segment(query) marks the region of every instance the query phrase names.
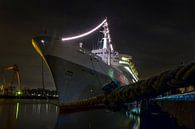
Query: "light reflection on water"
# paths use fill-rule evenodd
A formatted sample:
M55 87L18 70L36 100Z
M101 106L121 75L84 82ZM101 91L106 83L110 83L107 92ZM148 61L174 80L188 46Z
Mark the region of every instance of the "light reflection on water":
M17 102L16 109L16 120L18 117L19 105L21 103Z
M59 110L57 106L50 104L48 101L44 100L10 100L0 99L0 124L2 129L128 129L139 129L140 120L138 116L132 115L131 113L123 112L120 113L116 112L112 112L104 110L100 110L92 111L82 112L67 114L58 114Z

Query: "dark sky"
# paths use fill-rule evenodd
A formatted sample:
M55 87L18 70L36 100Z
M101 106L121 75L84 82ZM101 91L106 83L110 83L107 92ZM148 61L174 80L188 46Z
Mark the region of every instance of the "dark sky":
M112 41L115 49L122 53L126 53L132 55L133 58L142 79L153 75L159 72L176 66L181 64L181 62L187 63L195 60L195 56L194 52L195 46L195 38L194 25L195 21L192 0L129 0L112 0L104 1L98 0L94 1L90 0L86 1L82 0L78 2L74 1L58 0L0 0L0 66L16 64L20 67L22 79L22 83L24 87L41 87L41 60L31 46L31 39L35 36L44 34L46 29L49 35L60 37L66 35L72 35L87 31L90 28L92 28L99 23L106 17L108 18L111 34ZM45 67L46 85L47 88L54 88L53 81Z

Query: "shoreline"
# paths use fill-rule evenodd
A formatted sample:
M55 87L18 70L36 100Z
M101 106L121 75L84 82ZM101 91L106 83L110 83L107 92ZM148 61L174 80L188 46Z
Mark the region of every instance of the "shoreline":
M58 99L58 97L46 96L35 96L23 95L19 96L11 95L0 95L0 99Z

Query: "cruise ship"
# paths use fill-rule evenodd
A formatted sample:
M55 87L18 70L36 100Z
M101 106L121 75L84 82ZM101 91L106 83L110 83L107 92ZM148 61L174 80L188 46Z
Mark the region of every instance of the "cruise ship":
M91 30L87 32L80 35L58 39L46 36L42 36L36 37L32 39L32 44L34 48L44 61L47 65L53 77L57 91L58 91L59 99L62 102L71 102L76 101L95 96L101 94L105 93L105 89L106 84L113 83L119 86L123 86L138 81L138 73L132 61L132 57L126 54L121 54L113 49L107 19L104 19L101 23ZM100 45L97 49L91 50L83 48L83 43L79 42L79 39L82 39L84 37L90 36L91 33L97 32L102 34L100 42ZM77 43L77 45L74 44Z

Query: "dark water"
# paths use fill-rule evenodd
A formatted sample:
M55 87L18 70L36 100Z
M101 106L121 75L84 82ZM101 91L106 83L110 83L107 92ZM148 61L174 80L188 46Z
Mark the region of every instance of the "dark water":
M4 99L0 99L0 129L195 129L195 101L156 101L148 103L142 102L142 107L141 114L137 116L136 111L140 110L136 106L129 111L114 112L110 111L104 109L100 110L89 111L73 113L68 113L64 114L60 113L58 107L54 105L52 101L42 100L28 100Z
M10 100L0 99L0 129L139 129L140 125L140 121L139 117L131 114L132 113L126 112L113 112L105 110L101 110L82 112L67 114L59 114L59 110L58 107L45 100L13 100L15 99Z

